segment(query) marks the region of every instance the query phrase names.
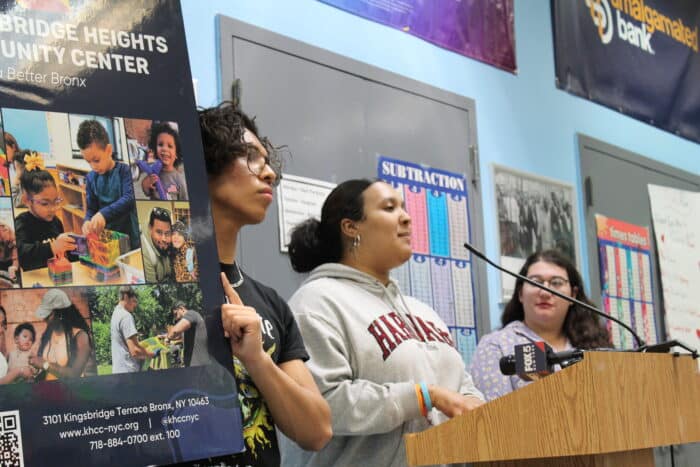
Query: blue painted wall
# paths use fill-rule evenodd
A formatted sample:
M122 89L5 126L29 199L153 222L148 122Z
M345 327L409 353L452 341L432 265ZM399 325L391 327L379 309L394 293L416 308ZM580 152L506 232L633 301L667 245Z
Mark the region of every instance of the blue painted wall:
M486 253L494 259L498 256L497 227L491 170L493 163L575 184L580 195L577 173L578 166L576 136L579 132L693 173L700 173L700 145L677 137L598 105L562 92L555 87L551 20L548 0L515 1L515 20L518 75L513 75L442 49L399 31L359 18L313 0L182 0L184 18L193 77L197 80L198 104L207 106L218 102L217 62L218 58L215 17L222 14L334 52L476 100L477 130L480 151L485 225ZM491 270L488 277L491 324L498 323L500 280L497 273ZM584 238L583 221L579 215L580 238ZM581 269L585 278L588 274L585 263Z
M46 117L46 113L42 111L36 111L16 109L3 109L4 130L12 134L18 143L21 149L30 149L37 152L46 153L50 153L50 145Z

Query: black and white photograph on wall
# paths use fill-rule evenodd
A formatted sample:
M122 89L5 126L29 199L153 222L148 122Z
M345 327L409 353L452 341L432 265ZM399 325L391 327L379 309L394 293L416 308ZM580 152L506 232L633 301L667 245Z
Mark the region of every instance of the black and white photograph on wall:
M573 185L523 172L516 171L502 166L493 165L493 175L497 213L501 265L517 272L530 254L539 250L558 249L578 265L578 241L576 204ZM502 296L506 301L513 293L514 279L502 273Z

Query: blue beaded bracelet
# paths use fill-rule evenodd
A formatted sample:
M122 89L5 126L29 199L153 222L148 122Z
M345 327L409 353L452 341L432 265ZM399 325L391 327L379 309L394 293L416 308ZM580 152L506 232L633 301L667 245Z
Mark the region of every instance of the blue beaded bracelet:
M424 382L420 382L419 384L420 386L424 401L428 414L432 409L433 407L428 388L426 383Z

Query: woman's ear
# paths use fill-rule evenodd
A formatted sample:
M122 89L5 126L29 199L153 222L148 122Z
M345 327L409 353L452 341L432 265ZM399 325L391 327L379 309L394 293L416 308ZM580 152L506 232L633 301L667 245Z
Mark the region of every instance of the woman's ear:
M342 235L350 238L354 238L358 235L358 231L357 224L353 221L347 218L343 218L340 223L340 230Z

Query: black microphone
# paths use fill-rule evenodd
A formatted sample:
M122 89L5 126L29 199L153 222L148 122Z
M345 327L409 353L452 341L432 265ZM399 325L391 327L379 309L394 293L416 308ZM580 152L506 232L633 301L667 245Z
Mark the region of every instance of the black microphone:
M553 367L549 362L548 356L552 351L551 347L543 341L538 341L514 346L515 367L516 373L521 379L528 381L534 381L540 379L554 372Z
M464 243L464 247L472 253L492 266L503 272L516 278L524 281L531 285L546 291L569 302L580 306L606 319L616 323L628 331L634 338L637 344L639 351L643 351L647 348L646 344L636 332L632 328L622 321L597 309L598 308L561 293L555 290L545 286L526 277L502 267L489 259L484 254L468 243Z
M533 381L553 373L554 365L559 365L564 368L582 360L584 351L580 349L572 349L560 352L555 352L543 341L535 342L517 345L514 348L515 354L504 356L499 361L499 366L502 374L508 376L517 374L521 378L527 381Z

